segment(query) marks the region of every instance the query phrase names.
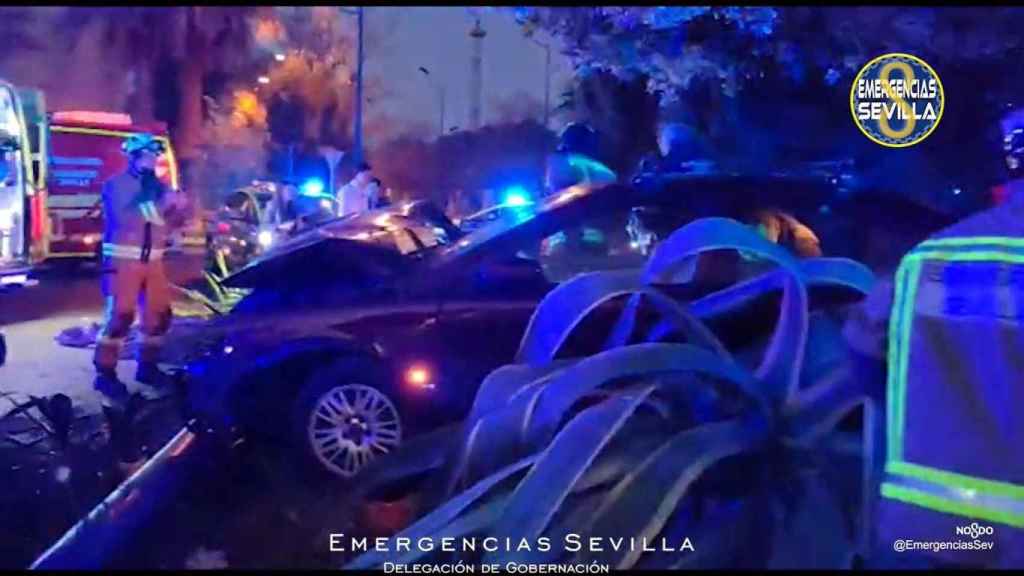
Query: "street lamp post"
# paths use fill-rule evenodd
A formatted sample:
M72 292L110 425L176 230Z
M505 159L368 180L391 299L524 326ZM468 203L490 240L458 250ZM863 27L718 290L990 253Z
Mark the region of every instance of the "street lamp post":
M439 82L435 82L428 69L422 66L418 69L436 89L439 95L439 137L444 136L445 120L445 101L446 93L445 86Z
M363 121L363 76L364 54L364 7L360 6L356 10L340 8L343 14L357 16L357 60L356 83L356 93L354 107L353 138L353 153L354 159L357 163L363 159L363 135L362 131Z

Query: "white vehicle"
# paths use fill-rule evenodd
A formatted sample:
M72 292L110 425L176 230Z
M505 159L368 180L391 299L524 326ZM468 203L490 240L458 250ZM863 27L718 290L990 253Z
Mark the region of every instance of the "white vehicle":
M33 233L32 207L41 205L33 201L42 191L36 189L34 176L32 152L26 118L17 90L9 83L0 81L0 287L28 284L31 267L37 256L35 238L41 235Z

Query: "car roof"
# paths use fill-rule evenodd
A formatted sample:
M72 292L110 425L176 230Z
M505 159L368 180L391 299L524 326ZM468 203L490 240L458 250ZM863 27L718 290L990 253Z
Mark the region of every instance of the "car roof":
M533 205L533 211L508 211L507 216L488 223L446 245L434 245L427 256L430 269L472 266L475 260L520 244L522 240L532 237L540 238L558 232L566 223L640 204L684 207L698 215L735 217L735 213L756 204L751 198L771 190L775 203L784 210L799 206L816 206L829 198L834 188L826 177L772 174L759 176L714 173L669 175L655 188L617 183L571 186L548 196ZM373 240L373 227L380 228L386 218L405 218L409 205L404 205L347 216L324 224L291 240L248 265L227 280L227 285L243 287L254 279L277 267L265 264L278 256L292 252L304 252L311 246L327 242L342 243L347 254L357 254L360 245L373 246L366 254L392 267L399 267L412 256L422 257L427 250L412 254Z
M746 175L739 174L707 173L703 174L669 174L655 188L615 183L599 185L575 185L548 196L534 205L535 212L509 211L508 216L485 224L451 245L438 251L436 264L443 266L481 252L490 252L504 244L514 244L527 236L542 237L556 232L568 222L612 210L627 208L639 204L672 207L684 207L696 215L736 217L755 205L776 205L781 209L815 209L832 198L836 188L829 178L817 175L789 174ZM771 191L771 200L767 198L767 191Z

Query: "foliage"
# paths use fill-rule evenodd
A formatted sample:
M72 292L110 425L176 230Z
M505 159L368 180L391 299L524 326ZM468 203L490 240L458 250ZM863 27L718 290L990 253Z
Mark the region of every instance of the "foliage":
M553 543L548 552L507 550L459 558L468 562L599 562L619 569L705 567L849 567L854 547L855 499L841 489L850 479L837 458L835 424L869 397L859 382L850 382L841 369L804 365L808 340L823 338L822 317L809 311L808 288L839 285L866 294L874 279L865 267L846 259L797 259L738 222L712 217L682 227L659 246L645 270L581 275L555 289L538 307L523 339L515 364L495 371L483 381L467 420L459 427L380 460L369 468L367 484L434 469L432 490L425 497L442 503L395 537L483 535L533 542L545 535ZM776 262L778 269L688 304L675 303L660 287L685 280L689 262L706 251L738 249ZM779 320L759 359L747 350L730 353L704 325L765 295L782 291ZM615 331L626 336L611 339L604 350L592 356L563 358L563 346L592 310L621 296L630 296ZM699 555L646 553L638 546L568 554L560 544L567 533L588 537L669 538L676 548L684 535L700 535ZM411 563L433 560L437 555L414 550L406 554L368 552L348 566L364 568L388 561ZM662 319L647 333L636 324L637 311L651 302ZM873 469L869 450L864 458L864 475Z
M792 80L800 81L809 72L821 72L831 85L843 78L849 78L872 56L889 51L910 51L932 62L975 62L1000 57L1024 43L1016 32L1024 18L1024 11L1017 8L852 7L806 8L742 7L642 7L553 8L517 7L514 12L528 33L540 28L558 37L580 74L604 70L624 78L647 77L652 91L661 92L666 99L674 99L679 88L686 89L695 78L710 77L719 80L726 94L732 95L745 84L756 85L768 59L785 66Z
M559 108L561 115L570 121L583 122L594 128L599 134L601 159L619 174L626 175L631 174L642 156L656 148L656 125L658 114L658 99L646 91L646 83L640 78L623 80L607 72L599 72L582 77L564 93Z
M1018 7L643 7L573 8L519 7L513 10L527 33L541 30L555 36L583 79L599 74L626 82L636 79L661 98L663 118L688 122L710 143L714 157L741 170L775 166L798 157L807 161L848 156L864 167L863 181L948 211L967 210L985 203L987 188L1003 177L996 122L1008 103L1021 104L1013 79L1020 77L1022 62L1014 55L1024 41L1016 31L1024 24L1024 11ZM861 136L845 114L849 87L857 70L873 57L893 50L919 55L937 70L950 97L940 128L923 145L897 151L877 147ZM962 188L967 194L953 196L953 188ZM914 175L909 187L906 174Z
M203 128L203 161L198 168L197 179L202 196L200 200L207 207L219 206L222 199L220 195L249 183L263 174L266 163L266 111L253 93L245 90L236 90L224 106L212 99L207 99L208 119Z
M484 126L478 131L458 131L428 142L406 136L386 143L371 151L370 159L375 171L385 184L405 197L432 198L443 204L457 191L474 192L490 189L500 189L513 183L538 189L543 177L545 157L553 147L553 134L535 121ZM478 205L483 198L476 198Z

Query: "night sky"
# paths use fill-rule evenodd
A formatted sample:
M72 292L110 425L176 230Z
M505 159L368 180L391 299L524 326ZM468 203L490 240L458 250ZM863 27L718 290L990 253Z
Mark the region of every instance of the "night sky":
M468 122L471 42L469 33L474 21L465 7L375 7L366 9L367 32L384 42L383 54L367 54L366 75L383 76L392 95L383 102L368 103L370 113L382 113L415 122L426 121L435 131L438 124L439 106L437 93L418 69L421 65L446 85L446 125L448 129L454 126L466 127ZM483 124L495 121L495 102L525 94L542 104L543 99L545 51L524 37L511 12L499 10L482 13L481 22L488 35L484 38L483 83ZM566 82L571 76L571 64L553 48L551 101L554 108ZM546 42L549 38L538 35L539 40Z

